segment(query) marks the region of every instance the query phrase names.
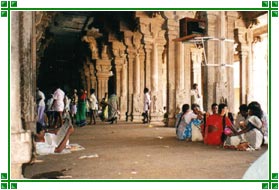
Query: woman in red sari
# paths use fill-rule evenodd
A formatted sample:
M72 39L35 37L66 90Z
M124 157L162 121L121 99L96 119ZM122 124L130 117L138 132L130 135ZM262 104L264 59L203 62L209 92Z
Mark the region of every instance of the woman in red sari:
M218 107L218 114L213 114L207 117L206 121L205 130L204 143L210 145L223 145L223 141L221 138L223 131L224 125L228 126L226 127L231 127L232 125L231 121L230 120L226 115L228 111L227 106L226 104L219 104Z

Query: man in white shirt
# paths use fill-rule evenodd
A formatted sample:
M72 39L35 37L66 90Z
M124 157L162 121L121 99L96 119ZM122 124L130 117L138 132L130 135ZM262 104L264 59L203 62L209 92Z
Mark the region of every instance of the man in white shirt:
M190 93L191 97L191 104L195 104L199 105L201 111L203 111L202 101L202 97L199 91L198 84L196 83L194 83Z
M144 91L144 111L143 115L144 119L143 118L143 123L148 123L149 121L149 114L148 114L150 107L151 101L149 93L149 89L147 88L145 88Z
M92 88L90 91L90 95L91 94L89 99L90 105L89 103L90 113L90 123L88 124L92 124L92 121L94 121L93 125L94 124L96 124L96 120L95 118L98 108L98 102L96 97L94 93L95 93L95 89Z
M64 98L65 94L64 91L63 91L58 87L56 91L54 92L53 97L54 101L53 102L53 107L56 115L55 118L55 127L59 127L62 126L63 122L62 121L62 116L64 109ZM58 123L58 119L59 121L59 126Z

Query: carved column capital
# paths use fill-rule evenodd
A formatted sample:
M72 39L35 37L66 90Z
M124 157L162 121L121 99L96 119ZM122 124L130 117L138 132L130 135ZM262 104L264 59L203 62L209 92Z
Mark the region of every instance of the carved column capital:
M108 64L104 62L97 62L96 69L98 74L99 73L109 73L111 69L111 64L110 63Z
M94 37L92 36L83 36L82 41L83 41L89 44L89 47L91 51L92 57L90 58L94 59L98 59L99 58L98 56L98 52L97 43Z

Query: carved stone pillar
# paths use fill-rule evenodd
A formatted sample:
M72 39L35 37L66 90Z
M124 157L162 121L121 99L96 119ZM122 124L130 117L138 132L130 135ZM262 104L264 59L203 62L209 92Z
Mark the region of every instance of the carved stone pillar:
M141 69L140 65L141 67L140 62L140 56L138 52L135 57L134 66L134 93L135 95L139 95L140 93L140 71Z
M253 83L255 86L254 90L253 88L254 100L257 100L261 105L262 110L266 112L268 112L268 87L267 89L268 83L268 76L263 74L268 72L268 53L267 48L268 48L267 44L268 38L267 39L268 35L267 33L263 33L259 36L257 36L254 38L253 47L252 45L253 53L253 73L252 71L253 77ZM262 76L263 77L258 77L258 76ZM254 35L255 36L255 32Z
M108 82L110 75L111 67L111 61L108 56L107 51L107 46L105 45L103 46L102 55L102 59L100 59L96 60L96 65L98 84L98 95L99 101L104 97L105 93L108 93Z
M184 44L181 42L176 42L172 40L179 38L179 19L186 17L194 18L196 12L192 11L166 11L161 13L166 17L167 41L167 57L166 55L167 63L167 98L168 126L174 126L176 118L175 117L176 114L181 111L182 103L189 102L190 98L189 94L191 78L190 67L191 58L190 57L190 49L188 44Z
M161 38L158 38L157 41L157 54L158 68L157 73L158 79L157 92L158 102L156 106L157 106L157 108L153 110L157 113L157 121L161 121L162 117L162 115L164 112L163 107L166 105L162 102L166 102L163 99L165 93L166 95L166 91L164 91L166 88L166 76L163 75L163 66L164 62L163 58L166 41L164 37L161 36Z
M90 93L91 82L90 73L89 66L88 62L86 63L84 63L83 67L83 71L85 78L85 83L84 90L86 90L88 94L89 93Z
M115 72L116 78L116 94L118 95L120 103L120 120L124 120L125 118L125 113L127 110L127 90L126 92L127 86L127 72L126 68L127 70L126 64L124 69L124 65L126 62L126 52L125 54L126 46L121 42L116 40L112 40L112 46L115 64L116 74Z
M94 88L96 92L97 90L97 82L95 74L95 69L93 63L90 63L89 66L90 82L91 82L90 88Z
M184 89L184 85L185 81L184 76L184 66L185 68L184 61L184 44L180 42L177 42L176 45L177 50L176 63L177 74L176 79L176 87L177 91L180 91Z
M203 59L203 48L191 48L191 52L192 68L192 82L198 84L199 92L203 92L202 91L201 87L203 86L202 83L202 79L201 66ZM201 110L203 110L203 96L201 93Z
M127 62L125 58L124 61L122 68L121 77L122 78L121 83L122 89L121 87L120 104L120 111L121 109L120 115L120 119L122 120L126 119L127 105L128 105L127 96Z
M151 74L150 79L146 75L146 81L150 80L151 89L151 102L152 100L151 107L151 122L159 122L163 120L162 89L159 90L159 68L163 67L161 66L163 61L162 58L164 47L166 43L165 36L166 31L162 29L163 25L165 21L160 14L156 14L151 17L145 15L141 12L142 13L137 13L137 16L140 16L139 21L140 25L140 29L143 34L144 47L146 54L146 73L150 69ZM151 67L148 67L149 62Z
M127 67L128 71L128 116L129 116L131 121L133 121L133 89L134 91L133 84L133 75L134 75L133 71L134 63L133 65L134 61L134 55L131 50L128 50L128 69Z
M201 68L203 52L203 48L191 48L191 52L192 66L193 79L193 83L197 83L200 88L201 84Z
M253 61L252 48L252 44L254 39L253 38L253 33L252 29L248 29L247 32L247 40L249 49L248 50L248 70L249 74L248 72L247 89L247 102L250 102L254 100L254 92L253 75Z
M219 77L218 80L217 82L216 80L216 99L218 103L224 101L226 101L222 103L226 103L228 96L227 85L228 81L227 80L227 76L226 67L222 66L219 66L215 69L217 69L217 73ZM218 56L218 64L221 65L226 64L226 57L225 57L227 52L226 48L225 43L224 41L219 41L218 44L217 54ZM225 15L223 11L221 11L218 16L218 19L217 24L218 22L220 32L219 37L224 37L226 31Z
M86 77L84 72L84 68L83 67L79 69L79 72L78 70L81 79L82 87L86 87Z
M99 52L96 39L102 36L102 35L99 31L95 29L90 29L92 30L88 30L85 36L82 37L82 41L83 41L89 44L89 47L91 51L91 58L94 60L99 59Z
M33 73L32 75L32 58L36 51L32 51L32 42L34 42L31 36L35 37L35 33L32 33L34 25L34 15L30 12L11 12L12 17L11 22L12 31L11 46L11 102L13 102L11 105L11 166L11 179L19 178L23 178L22 173L22 164L30 161L32 153L32 148L31 133L29 129L35 130L35 117L34 113L35 107L33 87L33 80L34 82L37 76Z
M150 91L151 87L151 68L150 70L152 63L152 44L147 42L146 40L144 47L145 52L146 52L145 73L145 80L146 82L145 87L149 88ZM146 37L147 36L143 37L146 38Z
M54 12L37 11L33 13L34 15L34 23L35 27L33 33L35 34L34 36L36 39L36 44L34 45L36 49L37 52L34 60L36 61L36 69L39 70L41 59L41 58L44 54L45 51L49 44L53 41L53 37L45 35L45 31L46 29L52 21L54 17L54 16L58 13ZM37 73L35 72L38 76L38 71Z
M133 84L133 121L140 121L142 120L142 116L141 114L143 110L143 90L141 87L141 81L143 81L143 78L141 78L141 70L144 70L144 66L143 62L140 61L142 60L141 57L142 49L143 45L141 44L142 34L139 32L134 32L132 41L133 45L135 51L132 53L134 53L133 72L134 73L133 78L134 79Z
M239 52L240 62L240 104L246 104L247 102L247 97L248 89L247 85L248 71L247 65L248 67L247 61L248 63L248 53L247 51L248 47L243 47L246 45L242 45L241 51Z
M231 67L233 62L233 43L228 41L220 40L216 41L208 41L208 45L206 50L207 54L207 60L209 65L206 70L208 78L207 79L207 86L206 91L207 97L203 97L206 99L206 108L210 110L210 104L214 102L218 103L222 102L227 103L230 110L234 107L234 98L229 94L233 94L233 72ZM233 23L231 18L234 14L230 14L228 16L227 12L208 12L207 16L208 18L208 36L223 38L232 38L234 30ZM215 64L214 68L211 66Z
M96 65L97 70L98 86L98 95L99 101L104 97L105 93L109 92L108 91L108 82L110 75L111 64L110 60L97 60L97 67Z
M177 43L172 40L179 37L179 24L178 20L176 20L174 13L175 12L169 11L165 11L167 12L163 12L163 13L167 19L167 45L168 43L166 60L167 64L167 103L168 121L167 126L174 126L175 121L176 107L176 95L175 91L176 87L175 88L176 80L176 76L175 72L176 70L174 66L173 66L176 61L176 44Z
M141 56L142 56L142 46L141 42L142 34L137 31L136 32L124 31L125 45L127 46L128 60L128 116L130 116L132 121L139 121L142 119L141 112L142 114L143 104L142 98L144 94L140 93L144 91L143 90L140 82L144 80L142 77L141 73L144 68Z
M252 59L248 56L250 56L249 51L249 46L247 41L246 40L247 31L246 28L242 27L239 27L236 31L236 35L239 43L238 48L240 60L240 104L247 103L248 101L249 87L248 89L249 81L249 60Z
M216 83L219 79L217 75L217 70L216 72L217 67L207 66L204 68L205 74L204 83L204 87L203 92L208 96L204 96L204 105L206 110L210 110L211 104L215 102L219 103L216 99L216 94L217 96L216 89ZM210 64L214 64L218 65L219 64L218 51L218 41L208 41L206 47L204 47L206 52L207 63ZM207 12L208 27L207 31L207 35L210 36L216 37L218 34L216 28L218 28L218 12Z
M239 110L235 110L236 104L239 105L239 102L235 102L235 96L231 96L231 94L235 94L235 91L234 86L235 88L234 81L234 71L233 67L234 61L234 42L232 41L229 41L225 42L227 53L225 57L226 57L226 63L228 67L226 67L227 73L227 79L228 83L227 84L228 94L227 99L228 97L228 102L229 110L232 112L238 111ZM238 15L238 13L234 11L229 11L225 13L227 14L226 15L227 25L226 23L227 29L226 35L225 37L229 39L234 39L235 25L235 20L237 19Z

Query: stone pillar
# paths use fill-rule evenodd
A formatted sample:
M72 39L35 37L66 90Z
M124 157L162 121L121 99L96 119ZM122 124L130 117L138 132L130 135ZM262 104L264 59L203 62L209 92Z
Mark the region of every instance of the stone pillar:
M234 81L234 71L233 67L234 61L234 42L232 41L226 41L225 43L227 52L225 58L226 56L226 60L227 68L226 66L227 74L227 81L228 97L227 95L228 101L229 111L234 112L235 112L235 104L239 105L237 101L237 104L235 101L235 97L230 94L232 94L236 93L235 92L234 86L235 88ZM227 11L226 14L226 18L227 22L226 26L227 28L226 37L233 40L234 39L235 25L235 20L236 20L238 16L237 12L233 11Z
M183 88L186 93L185 94L184 98L184 102L190 103L191 102L191 98L190 94L192 86L193 78L192 66L191 49L196 45L192 44L186 44L188 43L184 44L184 78L185 82L184 84L184 88ZM203 85L200 85L200 87L201 89ZM199 79L202 80L202 77ZM198 78L197 76L194 77ZM201 93L203 92L201 91L200 91ZM181 107L180 108L181 110Z
M121 83L122 89L121 87L120 104L120 111L121 109L120 115L120 119L122 120L126 119L127 105L128 105L127 102L128 104L127 97L127 61L125 58L124 61L122 68L121 77L122 78Z
M247 62L248 60L248 47L244 47L246 46L244 45L243 44L241 50L239 54L240 58L240 104L246 104L247 102L247 97L248 89L247 85L248 71L248 66Z
M120 120L125 120L125 114L127 110L127 68L125 64L126 64L126 52L125 54L126 46L121 42L116 40L112 40L112 46L115 64L116 74L115 72L116 78L116 93L119 98L120 104Z
M159 89L159 68L163 67L161 66L163 61L162 59L164 47L166 43L165 36L166 31L162 29L165 22L164 18L159 14L155 14L150 17L146 15L142 12L137 12L137 16L139 16L140 30L143 35L143 39L144 47L146 54L146 73L149 69L148 65L150 62L151 70L150 83L151 87L150 92L152 104L151 102L151 122L162 122L163 120L162 89ZM146 76L146 81L150 80L148 76Z
M96 76L95 72L99 70L98 69L94 67L95 62L100 59L99 55L99 51L98 46L96 39L97 39L103 35L97 30L93 28L94 29L88 30L87 29L86 35L82 37L82 41L88 43L91 51L91 60L89 59L87 59L88 68L86 70L85 75L87 76L83 76L83 74L81 71L81 77L86 77L85 82L86 80L86 88L88 91L88 93L90 93L90 89L93 88L95 89L95 93L97 98L100 100L104 97L100 97L99 95L103 95L103 93L99 91L100 87L98 85ZM107 80L105 79L103 79L103 73L100 75L99 75L102 79L102 82L101 83L105 83L103 80ZM102 65L99 61L99 66ZM100 84L100 81L98 81L99 83ZM93 60L93 62L90 61ZM108 86L107 84L106 87Z
M192 66L193 79L193 83L197 83L200 88L201 85L201 79L202 77L201 72L201 68L203 52L203 48L191 48L191 52Z
M162 118L161 118L164 112L163 107L166 105L163 103L167 101L163 99L164 97L166 98L165 94L166 94L166 73L163 72L164 64L164 57L165 51L164 53L166 42L165 38L159 38L157 41L157 49L158 55L157 53L158 65L158 72L157 70L158 76L158 84L157 88L159 100L156 112L159 112L159 114L158 114L160 118L156 119L160 121L161 121ZM164 32L165 34L165 31Z
M35 78L28 78L36 75L31 75L32 69L32 53L36 53L32 49L32 34L35 38L35 33L32 33L34 25L34 18L32 12L11 12L11 33L12 35L11 42L11 102L14 102L11 105L11 150L11 179L22 178L22 164L30 161L32 153L32 143L30 130L25 129L34 129L35 118L34 115L34 99L31 85ZM25 120L21 120L22 117Z
M267 49L268 47L267 45L268 37L267 33L263 33L256 37L254 32L254 40L252 48L253 48L253 84L256 84L254 90L254 100L256 100L261 104L261 108L267 113L268 113L268 87L267 89L268 83L268 76L263 74L268 72L268 53ZM262 76L263 77L258 77L258 76Z
M151 81L152 83L151 88L153 92L157 92L158 90L158 63L159 65L158 60L158 55L157 44L155 43L153 43L152 59L153 63L152 61L151 74ZM155 109L154 111L156 111Z
M90 30L89 32L88 30L87 35L83 36L82 41L83 41L89 44L89 47L91 51L91 58L94 60L99 59L99 53L97 45L96 38L95 40L96 37L94 33L90 33Z
M109 75L110 71L109 69L107 72L104 72L98 71L97 76L99 85L98 86L98 94L97 94L99 99L99 103L105 95L105 93L108 93L108 81L110 74ZM99 67L103 67L103 63L102 62L102 66L97 66Z
M141 80L140 75L141 68L140 65L141 67L140 62L140 57L139 53L137 53L135 58L134 69L134 93L135 95L139 95L140 93L140 78Z
M133 71L134 63L133 65L134 60L134 56L132 52L133 51L128 51L128 69L127 67L128 71L128 111L127 109L128 113L128 117L129 116L131 121L133 121L133 89L134 91L133 86L133 75L134 75Z
M95 69L93 63L90 63L89 66L89 71L90 79L91 85L90 83L90 88L94 88L97 93L97 82L95 74Z
M38 11L34 12L34 26L35 24L34 31L34 36L36 39L36 44L34 45L36 48L36 61L35 65L37 70L39 70L41 59L41 57L43 57L45 51L49 44L53 41L53 37L49 36L46 36L45 33L46 27L47 29L54 18L54 16L58 13L56 12L41 11ZM35 72L38 76L38 72L35 71ZM36 86L35 88L34 86L34 92L35 90Z
M248 29L247 32L247 36L248 50L248 72L247 89L247 102L255 101L254 100L254 92L253 75L253 61L252 48L252 44L254 39L253 38L253 33L252 29Z
M167 49L165 45L164 47L162 57L162 63L161 68L159 74L159 75L163 76L161 78L161 80L159 80L162 91L162 105L165 107L167 107L167 102L168 104L167 98L168 100L167 93L168 95L167 90L167 58L166 60L167 53ZM164 112L166 111L165 109Z
M203 85L202 84L202 79L201 66L203 59L202 61L203 53L204 49L202 48L191 48L191 52L192 68L192 80L193 85L194 83L198 84L199 92L203 92L202 91L202 89L201 89ZM201 93L201 110L203 110L203 94Z
M185 75L184 70L185 66L184 61L184 52L185 54L184 48L184 44L180 42L177 42L176 44L177 50L176 63L177 69L176 84L176 88L178 92L182 90L184 90L184 85L185 81L184 76L185 78L184 73Z
M146 54L145 67L145 87L149 88L150 91L151 88L151 68L150 70L152 63L152 44L147 42L146 40L144 47L144 50Z
M123 96L126 96L127 102L126 116L127 116L126 120L128 121L128 117L130 117L130 122L132 119L132 97L133 89L132 85L133 75L133 59L132 46L133 48L132 41L133 32L126 30L123 31L124 35L124 44L126 45L127 49L127 63L126 68L127 72L126 73L122 73L124 77L126 77L127 82L125 84L127 91L123 89L123 92L126 91L126 94L123 93ZM121 98L121 102L125 101L124 98Z
M133 70L134 75L133 76L134 81L133 82L133 112L132 110L133 117L133 121L138 121L138 122L142 120L143 102L143 89L141 88L142 86L140 85L143 78L141 78L141 70L143 70L144 69L143 64L141 57L142 49L143 45L141 44L142 34L138 31L133 33L133 40L132 40L134 51L133 50L134 55Z
M172 40L179 37L179 23L175 16L173 11L165 11L167 12L163 12L163 13L167 19L167 42L168 46L167 51L167 57L166 55L167 61L167 103L168 121L167 126L174 126L175 122L176 106L176 92L175 94L176 84L176 70L174 66L173 66L176 62L176 43L178 43Z
M98 94L99 102L104 97L105 93L108 93L108 82L110 75L111 67L111 61L108 56L107 51L107 46L105 45L103 45L102 53L101 55L101 59L96 60L96 65L98 84Z
M143 64L141 61L142 60L142 46L141 42L142 34L137 31L133 32L128 31L124 31L125 45L127 46L128 60L128 115L132 121L139 121L142 119L141 112L142 114L143 104L143 94L143 90L141 85L141 81L144 80L141 75L141 70L144 69Z
M236 36L238 40L239 45L238 46L240 65L240 104L243 104L248 102L248 98L249 90L248 86L249 82L249 60L251 59L249 56L249 46L246 40L246 37L247 33L246 28L242 27L238 27L236 31Z
M89 66L88 62L87 62L85 63L84 63L83 67L83 71L85 78L85 83L84 90L86 90L88 94L90 93L91 81Z
M233 107L233 99L228 97L229 92L233 93L233 85L228 84L230 83L233 84L233 82L229 80L231 76L227 73L232 73L227 66L232 65L232 55L233 57L232 45L234 44L220 40L214 41L210 40L207 42L206 51L207 61L208 65L205 69L206 74L207 78L205 80L206 85L204 94L208 96L204 96L205 104L206 109L209 110L212 103L215 102L217 103L224 102L228 103L229 107ZM229 31L227 26L233 23L228 23L225 12L207 12L208 26L208 36L213 37L222 38L226 39L230 37L233 32L232 26Z
M216 81L216 98L218 103L225 101L224 103L226 103L228 97L227 82L227 72L226 68L227 67L221 66L226 64L226 56L227 50L224 41L219 41L218 46L218 51L217 49L218 55L218 64L221 65L217 67L217 72L220 80ZM225 14L223 11L221 11L218 16L219 29L219 33L218 36L221 37L226 37L225 34L226 31Z

